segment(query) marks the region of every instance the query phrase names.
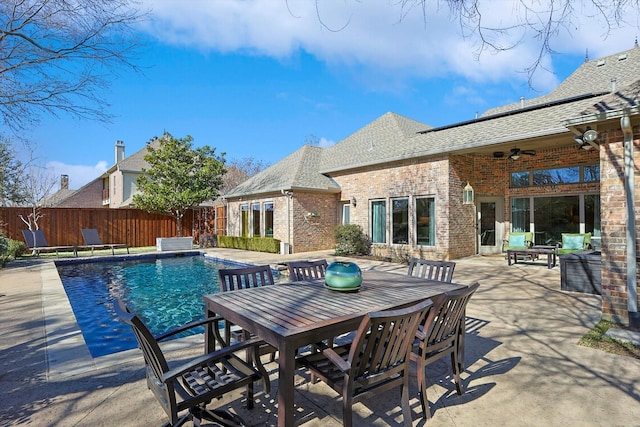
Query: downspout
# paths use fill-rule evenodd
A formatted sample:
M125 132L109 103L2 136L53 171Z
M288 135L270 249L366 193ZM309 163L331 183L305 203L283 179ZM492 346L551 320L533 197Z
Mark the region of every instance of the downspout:
M290 230L291 232L290 218L291 210L290 201L292 194L292 192L287 190L282 189L280 193L286 197L286 212L287 210L286 217L286 242L290 249L291 244L290 240L291 236Z
M627 270L627 303L630 328L640 328L640 317L638 311L637 296L636 231L634 206L635 208L634 180L635 182L634 157L633 134L629 115L625 114L620 118L621 128L623 130L624 142L625 188L627 211L626 246L627 260L626 258Z

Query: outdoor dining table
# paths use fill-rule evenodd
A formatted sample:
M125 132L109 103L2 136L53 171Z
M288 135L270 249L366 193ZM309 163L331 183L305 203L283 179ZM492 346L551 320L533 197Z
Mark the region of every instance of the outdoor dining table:
M204 295L206 316L219 315L257 336L278 349L278 426L292 426L294 422L294 382L297 349L356 330L364 316L370 312L404 307L446 292L462 288L466 285L433 281L401 274L366 269L363 273L363 282L358 292L340 292L327 289L323 280L281 283L268 286ZM212 331L205 333L207 350L213 350L214 341Z

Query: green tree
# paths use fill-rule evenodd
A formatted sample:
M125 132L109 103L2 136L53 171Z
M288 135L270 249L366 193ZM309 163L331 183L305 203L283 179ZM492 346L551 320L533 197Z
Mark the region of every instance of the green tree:
M26 201L26 195L22 180L22 176L24 169L24 165L17 158L16 154L8 140L0 136L0 207L5 206L9 206L22 203Z
M149 169L142 168L143 174L138 177L136 182L139 193L134 196L133 201L136 207L151 212L166 214L172 216L176 221L178 236L182 236L182 220L186 211L205 201L216 198L223 183L223 176L226 172L224 154L216 156L215 149L205 146L193 149L192 144L193 138L189 136L178 140L166 132L159 142L157 148L153 144L149 144L147 148L148 153L144 158L149 164Z

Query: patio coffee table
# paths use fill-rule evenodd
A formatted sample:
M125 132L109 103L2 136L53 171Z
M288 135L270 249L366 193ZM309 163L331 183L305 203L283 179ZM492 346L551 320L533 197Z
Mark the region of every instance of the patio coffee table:
M404 307L449 291L463 288L467 285L447 283L380 271L363 271L363 280L360 290L354 293L338 292L326 289L323 279L318 280L286 283L219 293L204 296L207 316L217 314L257 336L279 349L278 364L278 426L294 426L294 377L296 369L296 349L357 329L363 317L369 312ZM211 351L214 341L211 329L205 332L205 346Z
M518 255L523 256L528 256L533 259L537 259L539 255L546 255L548 269L555 267L557 259L557 246L535 245L531 248L525 249L511 249L507 250L507 255L508 265L517 263L517 259Z

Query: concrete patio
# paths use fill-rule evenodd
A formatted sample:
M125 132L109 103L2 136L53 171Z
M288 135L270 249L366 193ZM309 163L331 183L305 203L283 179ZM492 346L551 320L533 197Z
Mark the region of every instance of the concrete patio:
M519 263L508 267L504 257L478 257L457 260L454 281L462 283L480 282L481 286L470 302L467 313L466 370L462 377L466 388L462 397L456 394L447 363L440 361L428 367L430 385L428 392L433 418L426 424L422 419L414 381L411 402L414 426L631 426L640 423L640 361L580 346L576 343L600 318L600 298L593 295L560 291L560 269L556 267L550 270L543 264ZM168 419L145 384L143 363L138 351L91 360L74 344L67 346L68 337L78 337L71 324L51 308L51 303L60 296L49 293L50 282L56 282L52 261L28 261L12 263L0 272L0 352L2 399L0 407L0 425L65 426L124 426L161 425ZM296 380L296 402L297 424L307 426L341 426L341 399L322 383L312 384L301 370ZM215 403L238 413L253 426L276 425L277 363L266 363L273 379L271 395L265 395L257 386L257 404L251 412L245 408L242 393L236 392ZM355 405L354 425L359 426L390 426L403 425L397 390ZM222 249L210 249L208 254L217 258L260 264L275 264L291 259L335 258L330 251L286 256ZM356 260L363 269L373 268L405 273L406 265ZM186 358L201 351L201 344L191 339L188 347L171 350L171 357Z

